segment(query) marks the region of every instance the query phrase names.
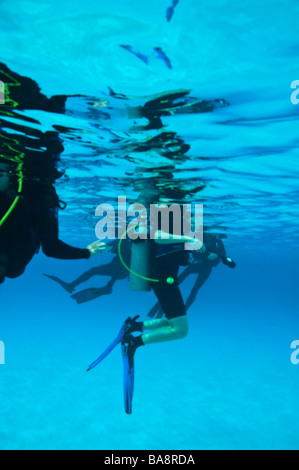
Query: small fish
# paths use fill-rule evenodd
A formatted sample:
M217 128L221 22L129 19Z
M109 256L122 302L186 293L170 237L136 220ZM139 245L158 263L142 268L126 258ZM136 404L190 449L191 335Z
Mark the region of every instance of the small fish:
M173 16L175 8L178 5L179 1L180 0L173 0L173 5L167 9L166 14L166 15L168 22L170 22Z
M166 66L170 69L172 69L172 65L170 61L170 60L162 49L163 48L157 47L155 47L154 50L157 54L157 57L165 62Z
M147 57L139 52L133 49L132 46L126 45L121 45L119 46L130 52L134 55L140 59L145 63L148 65L149 63L149 61Z
M174 13L174 9L173 7L169 7L166 12L166 16L169 23L170 22L172 18Z

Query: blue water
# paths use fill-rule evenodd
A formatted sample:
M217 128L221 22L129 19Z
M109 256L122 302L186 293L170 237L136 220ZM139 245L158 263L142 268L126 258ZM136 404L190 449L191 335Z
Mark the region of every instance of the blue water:
M118 349L89 375L84 371L116 334L123 319L132 314L140 314L144 320L155 301L154 294L130 292L128 280L117 281L112 294L78 305L60 286L41 275L47 272L70 282L91 267L108 262L112 254L106 253L89 261L57 261L38 254L20 278L6 281L1 287L0 340L5 343L5 365L0 365L0 449L299 449L299 408L298 404L299 366L291 363L291 342L299 338L298 321L298 106L291 104L291 81L298 79L298 3L268 0L256 1L217 0L211 4L194 0L180 0L170 22L165 15L171 0L90 1L83 6L78 0L46 1L4 0L1 4L0 35L1 61L18 74L33 78L47 96L62 94L83 96L68 100L65 115L27 109L19 114L35 118L39 123L31 126L44 132L58 125L72 129L60 134L65 147L60 166L67 176L57 181L57 193L69 205L60 215L60 237L67 243L83 247L95 239L95 207L102 202L114 203L120 194L133 201L142 185L146 189L156 178L169 200L175 200L175 191L168 191L171 185L187 194L186 201L204 203L204 221L212 230L226 235L225 244L228 254L237 261L237 269L231 270L222 264L215 268L189 311L190 333L185 340L141 348L136 355L136 383L132 416L123 412L122 363ZM162 117L164 131L176 133L191 148L180 158L174 161L175 147L170 157L153 146L146 150L141 146L161 133L161 129L146 129L147 119L129 117L128 107L142 106L155 95L181 89L190 90L191 100L225 100L208 113L187 112L183 105L176 113ZM103 286L109 279L96 277L77 289ZM157 178L158 168L171 166L172 177ZM119 45L129 45L148 59L147 63ZM153 51L158 47L165 51L172 68ZM127 100L109 96L108 87L126 96ZM192 283L189 278L182 287L184 297L188 296ZM106 121L99 111L107 112L110 118Z

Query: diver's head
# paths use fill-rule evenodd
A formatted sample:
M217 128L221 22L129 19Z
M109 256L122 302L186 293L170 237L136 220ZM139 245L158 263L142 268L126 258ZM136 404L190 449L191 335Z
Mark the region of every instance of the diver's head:
M50 153L51 155L56 156L56 159L59 160L58 156L64 151L63 140L59 137L59 133L56 131L46 131L43 137L43 142L47 149Z

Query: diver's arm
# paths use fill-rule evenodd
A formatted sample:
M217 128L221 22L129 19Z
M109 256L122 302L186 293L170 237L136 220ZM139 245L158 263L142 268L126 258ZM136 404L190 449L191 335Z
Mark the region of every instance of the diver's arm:
M153 318L157 318L157 313L158 315L161 310L162 310L160 305L159 300L152 308L147 315L148 317Z
M170 234L161 230L159 230L155 232L154 239L157 244L171 244L184 243L188 243L192 241L191 237L182 236L180 235Z
M88 259L98 253L105 249L105 245L101 242L97 241L88 246L86 249L77 248L67 244L62 241L58 238L58 223L57 225L57 230L53 223L52 227L52 231L45 233L41 239L41 243L43 251L46 256L58 259L70 260L81 259Z
M205 245L199 240L198 239L182 235L180 235L170 234L161 230L159 230L155 232L154 239L157 244L165 245L166 244L174 244L183 243L194 244L194 250L202 250L202 253L206 251Z
M59 239L58 208L58 197L53 186L47 186L45 187L41 187L39 205L37 212L38 216L36 222L42 248L46 256L58 259L70 260L83 259L87 259L105 249L106 245L99 241L94 242L83 249L74 247L65 243Z
M209 252L208 256L208 260L213 263L215 262L219 262L220 260L220 256L219 258L218 254L210 252Z
M89 259L91 255L90 251L87 249L76 248L67 244L60 240L58 236L59 230L58 226L57 209L42 208L44 209L40 211L38 222L39 226L39 232L40 240L44 254L49 257L60 259L72 260L77 259Z
M70 260L83 259L88 259L92 256L88 249L82 249L74 247L65 243L58 239L51 239L47 237L42 239L41 242L43 251L46 256L58 259Z
M218 251L217 253L219 257L223 258L227 258L227 255L225 247L221 239L219 239L218 244Z

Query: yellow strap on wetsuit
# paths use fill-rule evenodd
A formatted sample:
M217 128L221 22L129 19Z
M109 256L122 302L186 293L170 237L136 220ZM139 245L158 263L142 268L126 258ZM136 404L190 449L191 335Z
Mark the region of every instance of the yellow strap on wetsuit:
M11 214L15 208L20 198L21 193L23 188L23 182L24 178L23 171L23 163L24 153L23 153L16 158L4 157L4 158L14 162L19 162L17 168L16 172L18 175L18 193L12 204L6 213L0 221L0 229ZM5 80L4 86L5 92L5 105L9 107L16 108L19 104L19 103L10 98L10 91L9 87L17 86L21 86L21 83L13 77L7 73L0 69L1 74L5 76L9 81ZM14 115L7 111L3 111L1 114L12 116ZM4 143L10 150L15 151L10 145ZM18 141L14 139L9 139L14 142L18 144ZM1 136L5 138L7 137Z
M18 189L18 193L12 204L6 213L0 221L0 228L2 227L15 208L20 198L20 195L22 191L23 187L23 181L24 177L22 169L23 167L23 163L20 163L17 168L17 173L19 173L19 178L18 180L19 184Z

